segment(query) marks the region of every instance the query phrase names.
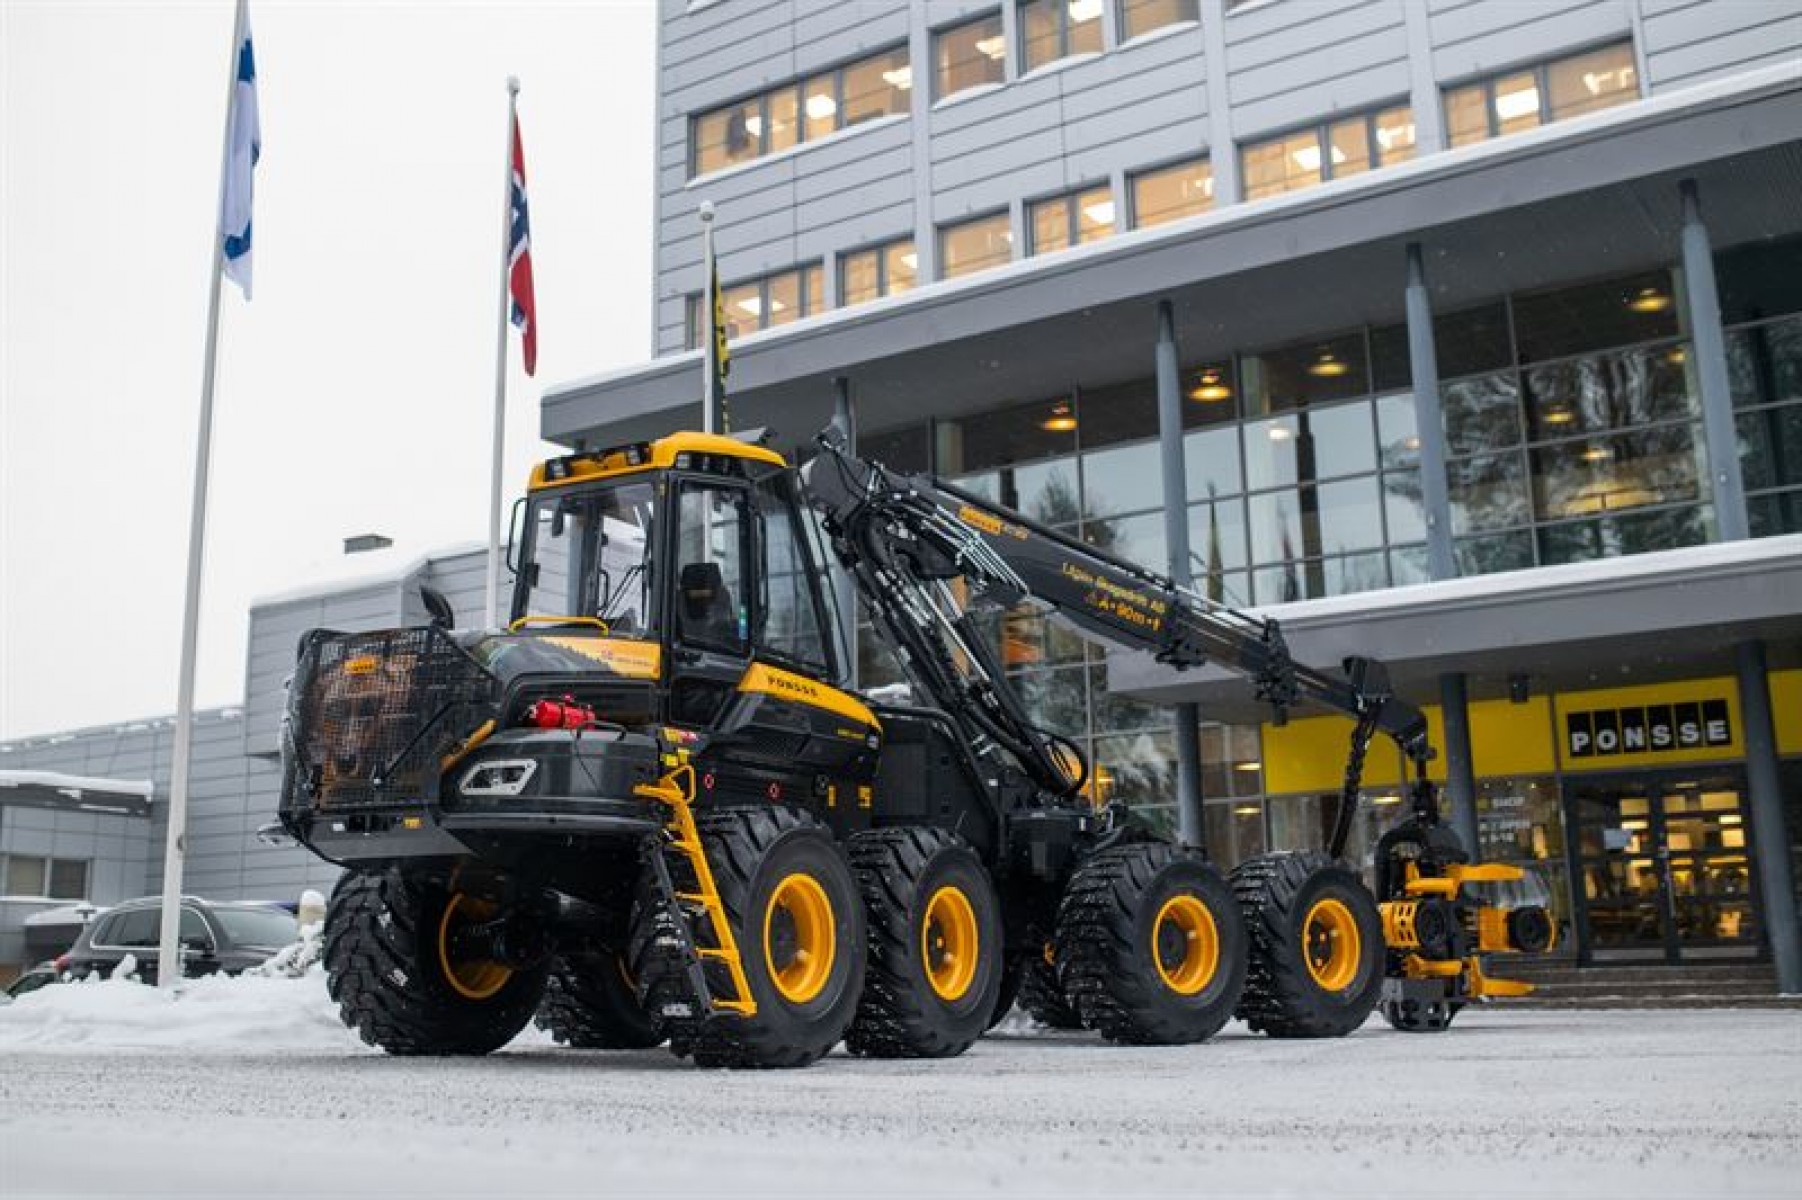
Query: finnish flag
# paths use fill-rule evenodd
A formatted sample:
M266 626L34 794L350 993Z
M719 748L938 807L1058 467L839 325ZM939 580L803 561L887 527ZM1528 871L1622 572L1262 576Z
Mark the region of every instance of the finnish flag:
M248 11L246 7L241 20L242 40L238 48L236 83L232 98L221 201L220 234L222 241L222 268L225 276L238 284L247 300L251 297L252 267L252 208L254 169L260 156L260 132L252 42Z

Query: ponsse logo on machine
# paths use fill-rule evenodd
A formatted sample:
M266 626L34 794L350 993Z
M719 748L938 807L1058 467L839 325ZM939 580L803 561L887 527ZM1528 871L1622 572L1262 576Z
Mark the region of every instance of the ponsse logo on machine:
M1733 736L1728 706L1725 699L1566 713L1566 751L1572 758L1668 752L1732 746Z

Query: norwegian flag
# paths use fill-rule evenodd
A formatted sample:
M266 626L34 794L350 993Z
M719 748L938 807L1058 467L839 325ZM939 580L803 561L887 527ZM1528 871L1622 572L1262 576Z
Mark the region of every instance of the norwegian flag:
M511 234L509 256L509 285L512 304L511 322L521 330L524 365L528 376L534 375L536 359L536 318L524 160L518 121L514 116L512 135Z

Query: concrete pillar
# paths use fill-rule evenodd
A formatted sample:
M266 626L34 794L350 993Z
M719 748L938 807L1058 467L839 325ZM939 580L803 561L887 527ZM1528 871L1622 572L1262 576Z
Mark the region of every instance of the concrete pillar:
M854 582L843 566L834 561L831 565L831 576L838 614L841 645L844 655L844 673L847 686L854 689L858 686L857 625L858 601ZM846 445L855 453L857 448L857 433L848 377L838 376L833 379L834 402L832 422L844 435Z
M1155 359L1166 540L1170 575L1179 586L1190 587L1193 581L1189 537L1181 388L1172 304L1162 300L1157 307L1157 338ZM1190 702L1174 706L1174 727L1178 772L1177 793L1179 838L1182 844L1205 849L1205 829L1202 804L1198 706Z
M1478 858L1478 823L1475 802L1474 764L1471 745L1466 677L1460 673L1449 673L1439 677L1444 734L1442 750L1446 772L1445 798L1449 803L1449 821L1473 859Z
M1748 798L1755 843L1754 858L1763 918L1781 994L1802 994L1802 944L1790 857L1790 839L1786 826L1764 643L1750 640L1736 645L1736 670L1748 776Z
M1446 463L1446 446L1431 311L1425 278L1421 246L1412 242L1406 248L1407 278L1405 293L1406 316L1414 405L1416 418L1424 515L1427 529L1429 574L1433 580L1452 578L1457 574L1452 542Z
M1688 316L1700 391L1714 506L1720 539L1726 541L1748 538L1749 522L1740 461L1713 258L1707 232L1701 218L1698 189L1693 178L1679 184L1682 208L1681 261L1686 287Z

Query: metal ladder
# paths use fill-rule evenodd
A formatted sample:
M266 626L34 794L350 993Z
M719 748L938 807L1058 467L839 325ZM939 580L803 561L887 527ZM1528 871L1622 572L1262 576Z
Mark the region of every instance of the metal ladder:
M736 942L705 853L691 807L695 784L694 767L683 763L652 784L638 784L635 794L661 802L671 811L665 827L671 838L665 848L680 853L689 864L695 883L694 891L679 891L658 858L660 883L679 905L704 913L717 944L706 947L691 935L690 942L697 960L693 976L696 994L704 1009L729 1012L746 1017L754 1016L757 1011ZM724 965L736 997L726 999L712 995L702 966L710 961Z

